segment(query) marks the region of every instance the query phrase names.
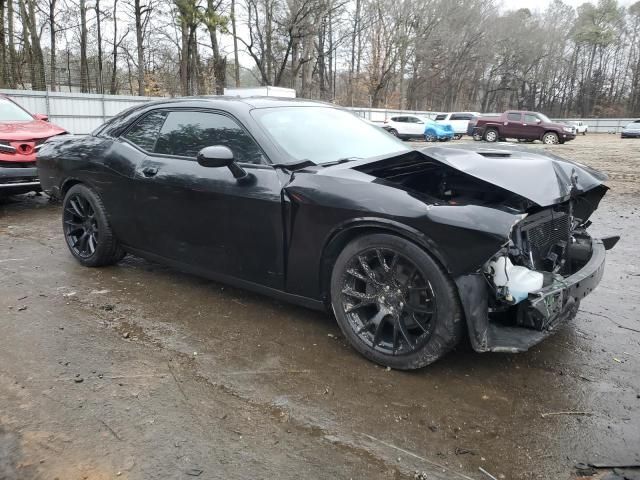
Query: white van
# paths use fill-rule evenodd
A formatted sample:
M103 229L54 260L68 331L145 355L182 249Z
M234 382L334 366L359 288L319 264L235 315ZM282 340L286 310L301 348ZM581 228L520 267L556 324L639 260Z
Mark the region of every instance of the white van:
M439 114L435 117L435 121L439 123L447 123L451 125L455 133L454 139L460 139L463 135L467 134L468 125L470 120L474 117L480 116L480 113L476 112L452 112L450 113L443 113Z

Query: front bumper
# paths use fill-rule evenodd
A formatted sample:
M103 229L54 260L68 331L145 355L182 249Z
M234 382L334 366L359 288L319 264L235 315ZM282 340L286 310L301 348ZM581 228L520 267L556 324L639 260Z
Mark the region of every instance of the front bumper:
M640 138L640 131L624 131L622 132L621 133L621 138Z
M41 188L36 167L21 167L23 168L0 167L0 195L13 195L25 193L32 191L40 191Z
M563 132L560 134L560 138L565 141L570 141L575 139L576 137L576 133L573 133Z
M580 300L594 290L601 280L604 272L606 249L613 247L618 239L606 239L606 248L603 240L592 239L592 250L591 257L581 269L568 277L555 281L550 285L530 294L528 299L520 303L517 308L518 325L536 325L537 329L524 326L508 326L488 321L488 300L490 292L483 274L472 274L456 279L468 324L470 341L475 350L481 352L491 351L515 353L525 351L537 344L557 330L559 326L575 316L579 308Z

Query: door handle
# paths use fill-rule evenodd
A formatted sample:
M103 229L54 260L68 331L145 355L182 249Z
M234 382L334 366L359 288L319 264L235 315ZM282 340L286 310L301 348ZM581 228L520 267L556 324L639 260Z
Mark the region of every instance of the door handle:
M152 177L156 175L158 171L158 168L154 167L144 167L146 168L142 169L142 172L145 177Z

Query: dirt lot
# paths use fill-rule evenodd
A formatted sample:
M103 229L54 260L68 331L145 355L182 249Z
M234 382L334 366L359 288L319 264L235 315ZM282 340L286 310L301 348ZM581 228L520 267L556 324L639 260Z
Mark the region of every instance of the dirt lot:
M349 348L331 317L214 283L131 257L113 268L84 269L69 256L60 231L60 208L43 197L18 196L0 204L0 479L137 479L414 478L415 472L424 472L427 479L486 479L479 466L500 479L573 479L577 462L640 464L640 178L640 143L606 135L591 135L552 150L610 173L612 190L594 216L593 234L621 234L622 240L609 255L606 274L600 287L584 301L576 321L526 354L478 354L463 346L431 367L412 373L385 370L366 361Z

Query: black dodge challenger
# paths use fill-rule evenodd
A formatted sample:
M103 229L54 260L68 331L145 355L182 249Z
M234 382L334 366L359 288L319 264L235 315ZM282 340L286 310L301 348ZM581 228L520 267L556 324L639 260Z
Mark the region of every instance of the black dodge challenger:
M398 369L420 368L438 359L458 343L466 331L476 351L524 351L576 314L581 299L593 290L602 278L606 252L618 238L596 239L588 235L589 218L606 192L604 175L585 166L550 155L507 146L412 149L382 130L335 106L303 100L208 97L157 101L127 110L85 137L55 137L43 145L36 159L43 188L63 201L62 227L70 252L81 264L92 267L114 264L128 253L313 308L331 310L352 347L371 360Z

